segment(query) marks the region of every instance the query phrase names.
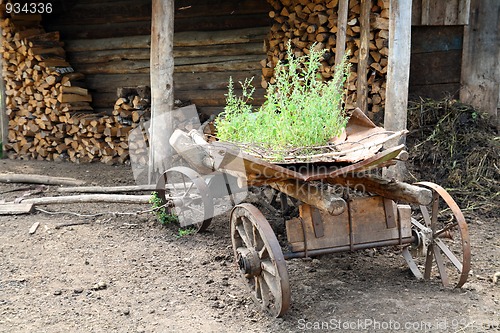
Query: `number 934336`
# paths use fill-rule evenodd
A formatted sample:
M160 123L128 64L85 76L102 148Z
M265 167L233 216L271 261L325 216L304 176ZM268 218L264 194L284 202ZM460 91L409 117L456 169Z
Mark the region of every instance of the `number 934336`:
M48 13L48 14L52 13L53 9L52 3L48 2L49 3L35 2L25 2L21 3L17 2L7 2L5 6L6 13L11 14L43 14Z

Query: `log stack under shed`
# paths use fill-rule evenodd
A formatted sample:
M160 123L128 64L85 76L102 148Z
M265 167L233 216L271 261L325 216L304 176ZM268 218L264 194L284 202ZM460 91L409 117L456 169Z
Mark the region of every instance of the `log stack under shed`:
M336 60L336 53L339 19L339 0L320 1L312 0L268 0L273 9L268 14L274 20L266 43L267 53L267 59L262 62L262 86L266 87L269 82L274 84L273 69L277 63L285 58L288 41L291 41L293 52L298 56L305 55L313 44L317 43L317 48L326 50L321 69L321 75L326 80L332 77ZM346 24L346 49L349 53L349 61L352 65L347 84L348 94L346 104L347 109L353 109L357 106L358 76L361 69L360 53L368 55L363 74L367 87L367 109L363 108L371 118L380 119L385 103L386 76L388 63L389 11L389 0L378 0L366 1L369 11L366 15L362 13L364 0L350 0ZM364 28L361 22L365 16L369 21L369 29ZM367 50L361 53L363 39L367 46Z
M9 130L7 142L3 143L9 157L80 162L100 161L108 164L129 162L132 156L142 156L140 163L145 163L144 154L147 150L147 136L143 130L138 131L139 139L130 140L131 134L150 119L150 99L144 90L149 83L150 36L145 34L137 36L107 36L103 30L93 38L85 37L70 18L56 20L60 27L67 30L64 44L58 31L46 32L41 25L41 15L17 15L0 19L2 31L3 69ZM175 33L174 48L175 65L174 82L174 98L193 102L204 119L223 110L229 76L236 82L254 76L254 86L258 86L252 103L259 106L264 100L264 87L274 82L273 67L286 56L287 41L291 41L295 55L306 54L313 43L327 50L321 68L321 75L327 81L332 75L337 56L337 40L342 35L339 31L339 4L344 0L272 0L256 5L251 1L245 0L238 4L226 2L226 19L233 23L227 28L207 26L214 29L190 31L188 25L178 25L186 29ZM351 72L347 84L347 110L359 106L360 87L365 87L366 107L361 108L373 119L381 121L384 106L388 55L389 0L350 0L347 12L345 49L350 52ZM201 10L211 6L204 4L178 8L176 21L205 17ZM239 10L241 21L232 16L233 10ZM248 23L263 15L256 27ZM149 9L141 1L142 11L146 15ZM91 3L81 3L82 8L93 7ZM268 19L270 26L262 26ZM117 96L116 85L120 85Z

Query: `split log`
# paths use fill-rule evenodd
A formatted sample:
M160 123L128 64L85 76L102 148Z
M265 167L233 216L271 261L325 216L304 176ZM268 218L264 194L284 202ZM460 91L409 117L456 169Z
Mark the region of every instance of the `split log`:
M98 186L76 187L62 187L57 189L58 192L67 193L114 193L131 192L148 191L152 191L156 190L156 185L132 185L130 186L124 186L104 187Z
M93 194L89 195L85 195L65 196L53 197L31 198L22 200L21 202L27 204L39 205L62 204L85 203L93 203L100 202L113 203L136 204L148 204L151 197L150 195L128 195L106 194Z
M85 181L79 180L73 178L63 177L54 177L42 175L30 174L0 174L0 182L7 183L30 183L34 184L57 185L63 185L74 186L81 185L85 184Z

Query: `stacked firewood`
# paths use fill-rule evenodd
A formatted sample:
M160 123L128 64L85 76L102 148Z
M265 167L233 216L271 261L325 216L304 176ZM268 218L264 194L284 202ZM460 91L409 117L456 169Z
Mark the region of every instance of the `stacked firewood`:
M6 112L9 118L9 127L8 140L5 144L5 148L10 152L11 157L22 157L51 160L64 158L70 154L72 147L79 147L79 143L73 136L76 132L75 127L80 126L77 120L73 119L75 113L85 111L92 111L90 104L92 97L84 86L84 75L75 72L66 60L63 45L57 32L46 33L40 26L41 15L18 15L7 18L1 19L0 24L2 32L3 66L3 77L5 84L5 100Z
M338 21L338 0L319 1L307 0L267 0L274 9L268 14L274 21L266 43L267 59L262 62L262 87L267 87L268 83L274 83L273 70L277 63L286 56L287 44L290 40L295 55L299 56L306 54L313 43L317 43L317 48L326 50L322 63L321 74L325 81L332 77L334 71ZM373 114L384 108L385 100L385 86L388 61L389 0L372 0L370 19L369 63L368 92L368 103ZM360 0L350 0L346 35L346 50L350 53L351 72L347 83L348 95L346 103L347 109L355 108L357 72L360 44L360 21L361 5Z

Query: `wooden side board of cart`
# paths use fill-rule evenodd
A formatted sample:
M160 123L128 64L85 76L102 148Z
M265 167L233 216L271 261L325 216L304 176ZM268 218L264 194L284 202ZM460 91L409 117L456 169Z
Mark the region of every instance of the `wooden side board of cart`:
M213 198L226 189L231 201L233 192L246 186L268 186L274 189L275 196L268 199L272 204L279 199L285 205L290 202L287 198L294 198L298 206L299 216L289 218L285 222L288 245L285 253L267 219L257 207L248 203L236 204L230 213L231 235L236 264L246 285L259 306L275 316L282 316L290 306L291 294L285 260L290 258L309 257L331 253L389 246L398 246L416 278L437 279L445 286L460 287L466 282L470 267L470 247L467 226L463 215L456 203L441 186L424 181L413 185L402 182L384 179L369 172L391 164L404 154L402 145L390 149L374 148L368 156L353 163L329 163L321 162L280 164L272 163L246 153L231 145L218 142L208 143L196 130L188 134L177 130L170 142L192 167L176 167L166 171L159 181L157 188L159 195L175 214L181 216L181 226L193 226L200 230L206 229L214 215Z

